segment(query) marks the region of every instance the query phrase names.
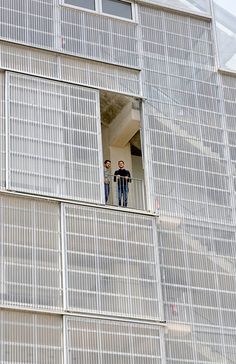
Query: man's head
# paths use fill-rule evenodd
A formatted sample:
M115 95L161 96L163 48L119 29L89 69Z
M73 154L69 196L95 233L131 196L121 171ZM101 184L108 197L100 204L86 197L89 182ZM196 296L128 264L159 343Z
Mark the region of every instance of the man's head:
M109 160L105 160L104 163L105 168L109 169L111 166L111 161Z
M118 165L120 169L123 169L125 164L123 160L119 160L121 161L118 161Z

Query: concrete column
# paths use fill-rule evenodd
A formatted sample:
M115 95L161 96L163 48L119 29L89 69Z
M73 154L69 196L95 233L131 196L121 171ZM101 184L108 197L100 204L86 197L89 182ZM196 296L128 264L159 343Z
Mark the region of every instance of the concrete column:
M119 147L121 148L125 147L140 128L140 111L132 108L132 104L130 101L122 110L111 123L109 127L110 141L110 145L115 147Z

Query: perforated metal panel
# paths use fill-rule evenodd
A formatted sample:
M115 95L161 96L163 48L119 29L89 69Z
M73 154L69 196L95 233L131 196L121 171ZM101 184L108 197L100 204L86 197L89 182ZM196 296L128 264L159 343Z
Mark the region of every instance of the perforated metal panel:
M103 364L107 363L114 364L118 363L127 364L161 364L161 359L160 340L158 327L151 325L115 322L102 320L93 320L78 318L67 318L68 334L68 363L83 363L90 364L99 363Z
M61 257L60 238L59 215L59 208L57 204L48 203L25 199L0 196L0 304L11 305L59 309L62 305L62 278Z
M28 363L43 364L41 363L59 364L63 364L62 339L62 318L55 316L25 313L13 311L0 310L0 363L16 363L23 364Z
M159 282L157 275L158 270L155 246L156 244L154 222L153 218L120 212L105 211L98 209L64 205L65 219L65 231L67 262L67 287L68 309L76 311L86 311L155 319L159 318L159 310L158 303L160 299L158 291Z
M9 44L11 43L0 42L0 51L1 55L0 60L0 67L4 69L28 73L34 75L57 79L79 84L84 85L111 90L122 93L126 93L132 95L140 95L139 72L131 69L128 69L111 65L106 65L98 62L86 60L79 58L65 56L61 54L54 54L50 52L34 49L28 47Z
M24 191L59 197L64 197L87 201L99 202L103 199L102 181L102 164L100 140L100 123L98 101L98 92L90 89L62 84L56 82L20 75L8 73L8 128L9 146L8 151L9 159L8 188L20 191Z

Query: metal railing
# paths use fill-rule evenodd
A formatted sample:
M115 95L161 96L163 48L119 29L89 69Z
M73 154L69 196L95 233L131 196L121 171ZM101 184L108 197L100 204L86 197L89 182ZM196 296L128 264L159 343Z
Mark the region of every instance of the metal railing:
M126 207L139 210L146 210L146 203L144 183L142 179L133 178L133 177L129 178L118 176L110 175L109 180L109 187L104 185L104 190L107 188L106 192L104 191L105 197L109 190L108 198L105 204L109 205L121 207Z

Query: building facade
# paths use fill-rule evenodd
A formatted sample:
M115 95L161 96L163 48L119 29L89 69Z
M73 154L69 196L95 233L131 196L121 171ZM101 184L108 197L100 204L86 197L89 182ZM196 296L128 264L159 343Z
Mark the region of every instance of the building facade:
M0 0L0 363L75 364L229 364L236 363L236 198L236 49L234 15L226 9L220 10L219 1L126 0ZM117 206L117 184L113 178L119 160L124 160L132 178L129 188L127 208ZM109 202L105 204L103 163L106 158L112 161Z

